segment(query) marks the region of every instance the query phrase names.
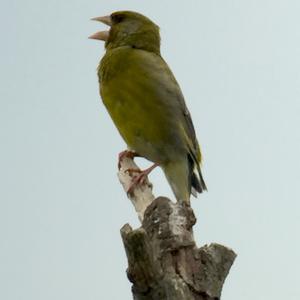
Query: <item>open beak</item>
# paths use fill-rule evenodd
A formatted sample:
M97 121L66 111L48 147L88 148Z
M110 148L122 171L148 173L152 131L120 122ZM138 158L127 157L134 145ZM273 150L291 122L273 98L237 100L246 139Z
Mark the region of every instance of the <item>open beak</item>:
M109 31L100 31L88 37L90 39L94 39L98 40L107 41L109 36ZM110 16L104 16L102 17L95 17L91 19L91 20L100 22L105 24L109 26L113 25L112 24L112 21Z

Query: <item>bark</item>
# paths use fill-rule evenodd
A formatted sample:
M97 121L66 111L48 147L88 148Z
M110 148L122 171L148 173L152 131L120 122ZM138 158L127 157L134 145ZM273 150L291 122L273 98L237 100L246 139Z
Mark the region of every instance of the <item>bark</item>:
M182 203L174 203L166 197L159 197L154 200L151 190L151 185L148 181L129 197L135 206L143 226L134 230L127 224L120 229L128 260L127 276L132 283L133 300L162 300L166 299L175 300L215 300L220 299L222 287L225 279L236 256L233 250L215 243L198 248L195 243L192 228L196 221L193 211L190 206ZM124 176L135 176L125 171L129 163L132 168L132 160L127 159L122 162L122 166L118 176L125 190L129 189L125 182L131 184L129 180L124 180ZM146 191L147 207L139 201L139 195ZM145 200L145 195L140 199Z

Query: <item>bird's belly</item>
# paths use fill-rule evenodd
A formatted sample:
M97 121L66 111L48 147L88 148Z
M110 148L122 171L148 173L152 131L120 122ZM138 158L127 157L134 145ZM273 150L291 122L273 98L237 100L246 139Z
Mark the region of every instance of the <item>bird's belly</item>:
M182 147L180 145L181 140L178 136L178 130L176 130L176 121L169 117L167 117L163 109L154 101L145 103L144 99L140 98L137 100L132 94L128 94L123 90L121 94L107 96L102 92L103 101L111 117L128 147L136 152L140 155L154 162L161 163L172 160L172 156L176 156Z

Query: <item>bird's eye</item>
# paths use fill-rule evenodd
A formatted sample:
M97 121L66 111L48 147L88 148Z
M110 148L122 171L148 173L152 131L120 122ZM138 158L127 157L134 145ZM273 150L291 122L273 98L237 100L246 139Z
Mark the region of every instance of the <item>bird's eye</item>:
M111 18L114 24L115 23L116 25L116 23L120 23L124 18L124 16L120 14L114 14L116 15L112 15Z

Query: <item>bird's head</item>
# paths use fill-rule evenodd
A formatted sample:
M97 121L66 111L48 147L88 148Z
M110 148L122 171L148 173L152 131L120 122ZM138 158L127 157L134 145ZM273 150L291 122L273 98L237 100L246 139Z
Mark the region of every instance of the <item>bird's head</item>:
M107 50L119 47L126 46L153 52L160 53L160 42L159 27L148 18L138 13L129 11L117 11L108 16L92 18L92 20L98 21L110 26L110 31L99 31L88 38L106 41L105 42L105 47Z

